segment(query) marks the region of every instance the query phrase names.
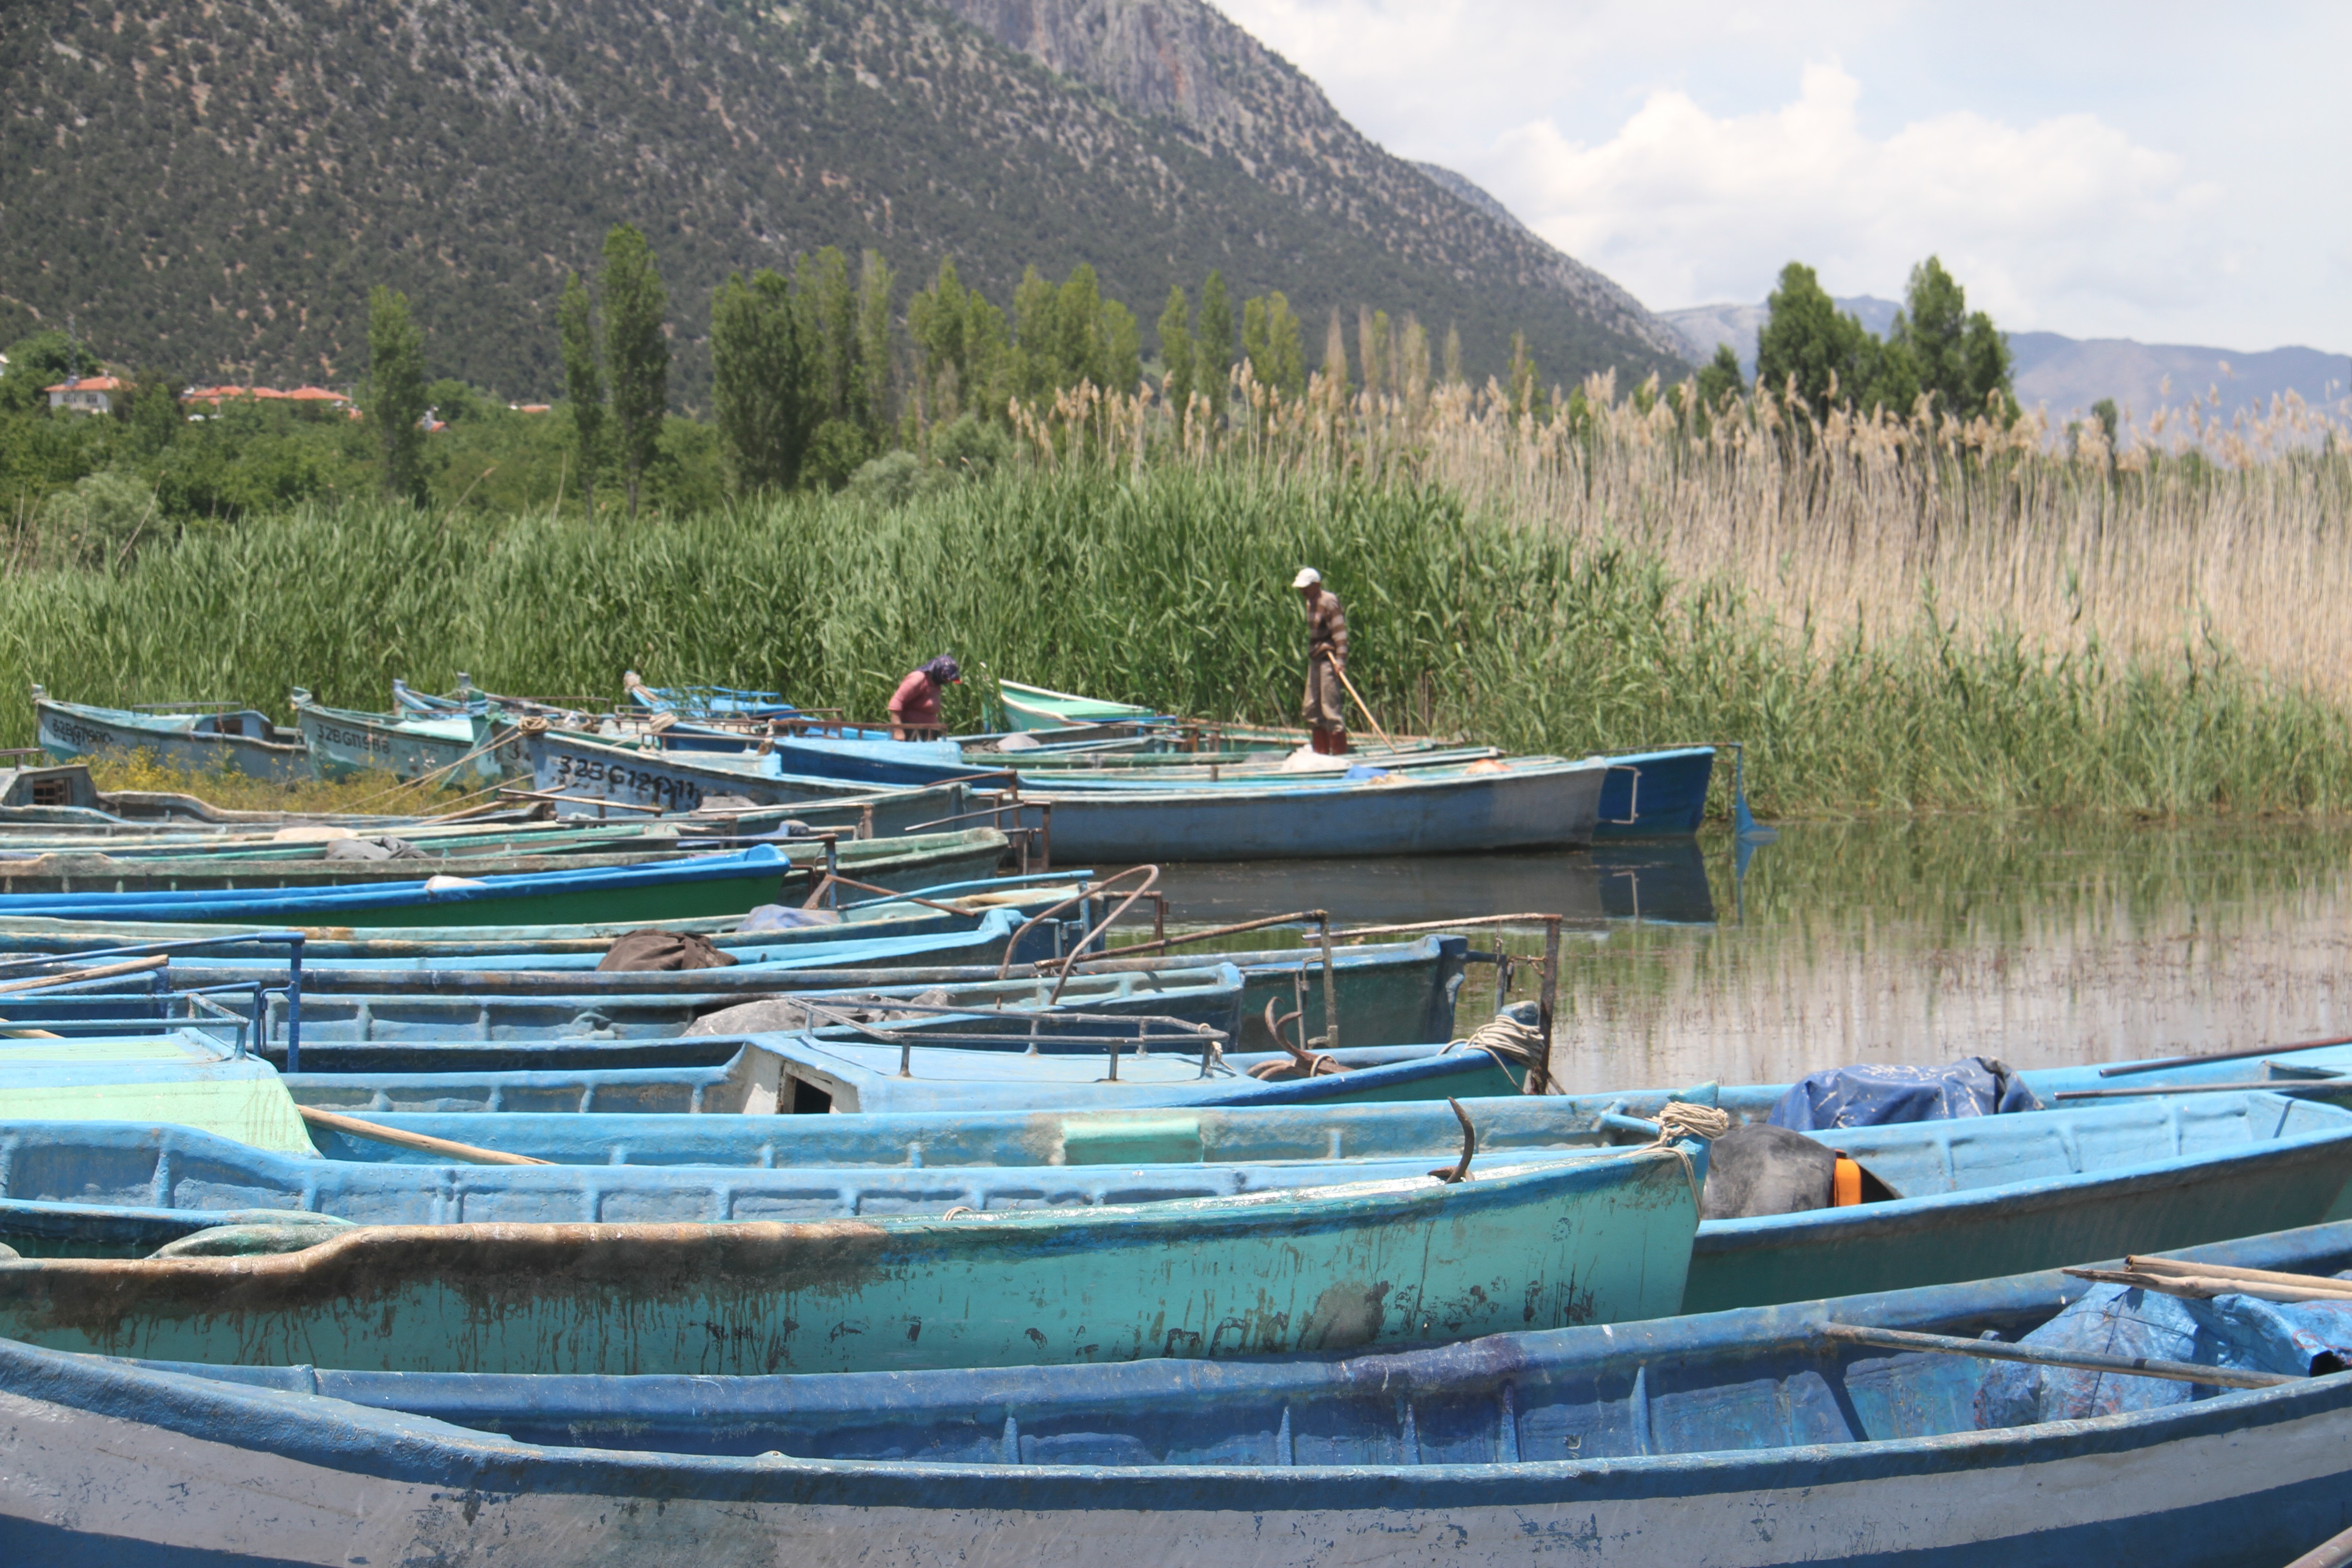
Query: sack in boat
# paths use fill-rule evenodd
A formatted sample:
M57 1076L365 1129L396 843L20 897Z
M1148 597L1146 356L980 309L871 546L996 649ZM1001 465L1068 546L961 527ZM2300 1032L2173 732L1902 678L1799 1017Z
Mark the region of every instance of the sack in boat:
M343 861L378 861L429 858L425 851L406 840L389 836L378 838L349 837L330 842L322 854L322 859Z
M687 971L734 965L737 960L700 934L640 929L617 937L597 966L600 972L634 971Z

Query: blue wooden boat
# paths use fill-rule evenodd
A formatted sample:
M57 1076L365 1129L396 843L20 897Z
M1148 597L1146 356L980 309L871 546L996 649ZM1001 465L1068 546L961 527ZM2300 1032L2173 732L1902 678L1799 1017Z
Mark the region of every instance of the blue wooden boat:
M1412 1178L1429 1173L1432 1155L1294 1161L1213 1160L1156 1164L1104 1160L1057 1166L967 1165L944 1171L884 1163L835 1167L595 1158L592 1148L570 1164L420 1163L432 1157L325 1126L312 1130L327 1158L252 1147L213 1132L118 1121L0 1121L0 1242L28 1257L142 1257L178 1238L225 1226L281 1226L314 1218L368 1225L808 1222L880 1215L1112 1206ZM1477 1157L1471 1172L1525 1168L1610 1153L1605 1141L1583 1146ZM355 1145L414 1159L335 1158L333 1148Z
M315 702L308 689L296 688L290 700L299 732L310 752L312 773L321 779L339 779L368 773L387 773L403 781L435 775L446 786L478 790L508 775L513 747L491 745L500 727L485 711L457 713L443 717L373 713L331 708Z
M1685 1310L1802 1299L1806 1286L1877 1289L1991 1277L2014 1259L2046 1267L2085 1257L2189 1245L2352 1215L2352 1111L2263 1091L2172 1097L1961 1121L1843 1130L1818 1140L1851 1152L1893 1190L1892 1200L1752 1219L1707 1220L1696 1234ZM1290 1092L1339 1080L1327 1079L1264 1086L1275 1095L1258 1102L1205 1093L1200 1102L1272 1105L1237 1124L1187 1107L1165 1136L1252 1158L1319 1158L1337 1152L1444 1152L1451 1118L1441 1107L1323 1103ZM1033 1102L1041 1115L985 1114L977 1098L954 1129L901 1117L877 1117L876 1142L937 1167L973 1153L1016 1162L1018 1139L1050 1152L1048 1131L1091 1103L1110 1113L1118 1107L1076 1098ZM1540 1147L1548 1136L1586 1137L1597 1124L1638 1135L1672 1095L1649 1093L1466 1101L1486 1148ZM539 1119L425 1115L386 1120L435 1135L509 1148L505 1139L557 1135ZM530 1109L625 1108L630 1081L551 1075ZM865 1138L864 1118L834 1117L761 1156L847 1163L845 1148L824 1141ZM836 1079L840 1047L800 1054L782 1072ZM420 1087L391 1085L368 1113L427 1108ZM652 1147L669 1135L650 1123L630 1128L625 1142ZM657 1109L684 1110L676 1074ZM432 1091L449 1098L463 1086L443 1079ZM1724 1107L1738 1115L1744 1096L1725 1094ZM551 1146L515 1143L518 1153Z
M1004 779L1005 774L968 767L918 780L916 789L786 773L779 767L723 766L693 754L635 749L561 731L526 735L522 748L537 790L553 798L560 813L583 816L607 807L628 806L667 812L710 811L720 801L745 801L756 805L852 805L871 817L867 832L886 837L961 816L968 809L965 780Z
M308 1563L478 1561L531 1541L567 1562L625 1562L646 1568L834 1568L870 1562L878 1542L910 1562L982 1561L992 1555L1314 1568L1347 1561L1521 1564L1539 1557L1605 1564L1771 1568L1796 1562L2024 1568L2275 1568L2341 1529L2351 1469L2352 1373L2325 1373L2244 1392L2195 1386L2183 1403L2016 1426L1979 1426L1976 1405L1992 1362L1860 1344L1829 1328L2014 1341L2053 1321L2083 1285L2055 1272L1696 1317L1511 1333L1446 1346L1233 1362L730 1378L512 1377L149 1364L0 1344L0 1384L18 1424L0 1537L27 1562ZM2352 1226L2336 1225L2192 1250L2192 1260L2318 1275L2352 1268ZM2231 1336L2214 1347L2239 1367L2305 1370Z
M284 1082L298 1103L331 1110L473 1113L495 1122L516 1111L748 1115L1154 1108L1231 1104L1370 1104L1394 1100L1512 1096L1521 1086L1500 1059L1482 1051L1422 1047L1345 1048L1330 1054L1346 1070L1301 1079L1261 1080L1248 1069L1287 1063L1276 1054L1217 1056L1181 1023L1128 1021L1092 1026L1111 1047L1032 1055L1012 1047L1026 1041L998 1026L996 1049L920 1043L931 1031L905 1031L902 1044L778 1034L710 1037L710 1047L732 1042L736 1052L721 1065L694 1068L547 1069L539 1071L289 1073Z
M106 754L149 753L164 765L196 773L222 770L289 783L310 777L310 754L299 732L277 726L259 711L215 705L191 706L192 710L122 710L56 701L38 684L32 688L39 745L59 762Z
M1480 1171L1166 1202L795 1223L366 1226L276 1256L0 1259L0 1334L46 1348L231 1364L289 1363L408 1372L631 1374L835 1372L1226 1357L1471 1336L1505 1327L1638 1319L1672 1310L1697 1214L1696 1150L1666 1145Z
M1696 833L1704 819L1717 747L1696 746L1657 751L1597 755L1585 760L1605 764L1611 771L1601 795L1596 833L1602 838L1654 837Z

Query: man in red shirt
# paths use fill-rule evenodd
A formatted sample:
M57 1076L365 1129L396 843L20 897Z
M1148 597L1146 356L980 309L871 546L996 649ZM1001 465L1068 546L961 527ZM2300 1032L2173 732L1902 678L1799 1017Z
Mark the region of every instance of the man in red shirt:
M929 740L938 738L941 732L940 693L944 685L961 683L960 665L953 657L941 655L908 674L900 683L888 704L894 740Z

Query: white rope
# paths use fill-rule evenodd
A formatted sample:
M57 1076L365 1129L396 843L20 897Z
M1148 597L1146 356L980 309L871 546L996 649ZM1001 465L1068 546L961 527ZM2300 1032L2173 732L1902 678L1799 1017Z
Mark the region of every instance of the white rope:
M1507 1058L1530 1068L1539 1063L1544 1040L1538 1030L1503 1012L1465 1037L1450 1041L1444 1049L1449 1051L1458 1047L1484 1050L1500 1058Z
M1664 1145L1686 1137L1710 1142L1724 1135L1730 1129L1731 1120L1727 1113L1718 1109L1677 1101L1670 1101L1661 1110L1657 1119L1660 1130L1656 1143Z

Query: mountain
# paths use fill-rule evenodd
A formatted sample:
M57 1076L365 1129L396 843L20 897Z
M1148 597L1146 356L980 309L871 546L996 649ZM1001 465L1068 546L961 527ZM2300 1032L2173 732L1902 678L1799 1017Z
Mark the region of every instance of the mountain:
M2123 409L2143 414L2202 399L2225 416L2266 409L2273 399L2292 393L2315 405L2340 403L2352 390L2352 357L2296 346L2249 353L2211 347L2142 343L2128 340L2078 340L2048 331L2008 333L2013 357L2015 394L2027 408L2044 407L2057 422L2085 417L2095 402L2111 398ZM1754 375L1757 333L1767 317L1764 305L1719 304L1660 312L1682 337L1686 357L1696 363L1712 358L1717 343L1728 342L1738 352L1744 374ZM1865 295L1833 301L1880 336L1887 332L1899 304Z
M703 333L711 289L731 269L779 265L824 244L882 250L908 292L948 257L1002 305L1027 263L1058 278L1083 260L1148 323L1175 282L1192 290L1216 267L1238 298L1280 288L1306 319L1314 359L1326 313L1368 304L1460 331L1473 373L1501 369L1513 329L1525 329L1546 377L1671 364L1678 341L1622 290L1361 137L1303 76L1196 0L157 0L142 10L88 0L11 0L0 12L9 112L0 119L0 342L68 316L99 354L194 378L348 381L364 370L364 295L375 282L403 289L426 333L429 368L524 396L557 388L553 301L569 269L592 268L606 227L627 219L648 233L671 292L677 398L691 406L709 382Z

